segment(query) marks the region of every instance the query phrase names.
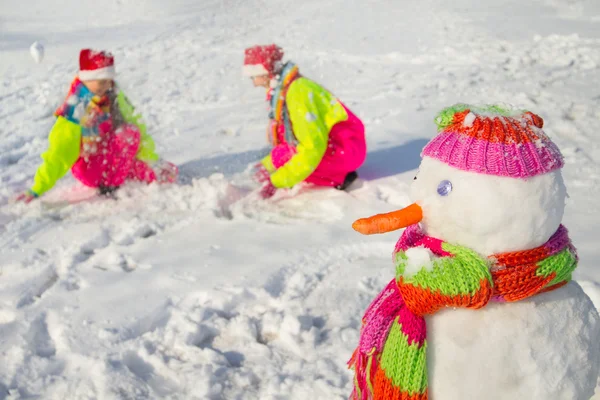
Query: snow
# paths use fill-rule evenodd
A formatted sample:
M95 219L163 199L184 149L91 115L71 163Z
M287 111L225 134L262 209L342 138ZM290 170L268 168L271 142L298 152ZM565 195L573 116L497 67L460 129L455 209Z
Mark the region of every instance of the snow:
M433 257L433 253L429 249L422 247L409 248L405 253L407 259L405 268L403 272L403 276L410 277L415 275L424 268L428 270L433 269L433 264L431 261Z
M598 308L600 301L599 246L600 147L597 130L599 97L594 83L600 79L600 8L596 1L537 0L530 4L509 0L476 3L460 0L442 8L432 0L399 4L334 0L329 2L280 0L274 8L262 0L194 1L121 0L113 2L26 0L20 8L1 3L0 49L0 398L86 399L159 398L214 399L347 399L353 375L344 366L357 343L360 319L366 306L395 273L389 257L399 233L363 238L350 228L355 219L404 207L412 202L409 188L420 162L420 151L437 130L432 120L441 108L457 103L510 103L544 117L544 129L565 155L564 181L569 192L563 220L580 254L580 264L574 276ZM79 48L105 48L115 55L120 85L144 116L161 156L180 165L183 184L167 187L130 185L120 192L118 201L98 199L68 176L42 200L26 205L9 203L11 197L28 187L45 146L54 110L63 99L76 70ZM362 179L348 192L297 188L269 202L258 201L249 190L246 168L265 154L266 107L263 92L240 75L244 47L274 42L282 46L304 75L322 83L365 122L370 156L359 172ZM469 318L490 318L507 305L499 305L486 313L452 310L431 321L430 344L444 325L472 334ZM577 324L583 314L592 316L590 303L571 300L578 290L574 284L559 293L573 309L544 331L550 342L567 331L566 321ZM526 350L527 343L538 343L513 332L519 361L532 378L556 365L549 350L533 361L527 356L548 343ZM491 367L473 362L471 371L445 365L461 375L453 381L475 382ZM542 323L548 315L540 298L520 305ZM486 330L486 344L507 346L506 329ZM45 45L44 63L33 63L28 49L35 40ZM476 347L486 359L507 362L498 351ZM451 357L466 357L470 352L439 344L435 350L453 352ZM431 379L434 392L436 368L443 368L443 353L435 354ZM562 389L567 399L579 372L573 371ZM597 322L591 317L581 335L593 334ZM568 348L574 357L584 357L584 347ZM547 382L539 382L540 397Z
M36 41L30 47L30 53L35 62L39 64L43 60L44 54L44 48L42 44Z
M461 309L444 311L433 317L427 319L428 342L436 345L428 346L429 358L435 360L430 371L431 393L432 398L473 399L479 398L494 399L519 398L536 400L553 399L589 400L593 394L595 379L598 375L600 364L600 318L593 305L575 282L570 282L563 290L546 293L525 301L508 304L490 304L477 313ZM545 376L543 385L530 386L531 382ZM569 377L564 377L563 365L569 365ZM456 385L457 381L464 380L466 376L467 382L463 385Z
M463 121L463 126L467 127L471 127L476 119L476 115L473 112L469 112L465 117Z

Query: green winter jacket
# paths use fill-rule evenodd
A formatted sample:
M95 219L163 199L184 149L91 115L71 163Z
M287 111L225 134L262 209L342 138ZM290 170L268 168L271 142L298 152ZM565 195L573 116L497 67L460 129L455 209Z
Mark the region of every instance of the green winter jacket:
M271 174L271 183L278 188L290 188L306 179L316 169L324 155L328 145L330 131L334 125L348 119L348 114L340 102L328 91L318 84L308 79L301 77L291 83L286 95L286 104L293 129L293 133L297 140L296 153L287 163L276 169L270 154L262 160L262 164Z

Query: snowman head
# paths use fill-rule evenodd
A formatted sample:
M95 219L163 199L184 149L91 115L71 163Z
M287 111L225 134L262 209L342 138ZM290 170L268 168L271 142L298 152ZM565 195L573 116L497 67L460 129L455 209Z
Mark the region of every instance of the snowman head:
M506 107L492 106L475 107L461 104L443 110L435 119L440 131L425 147L422 153L422 162L411 188L411 198L415 203L405 209L389 214L393 221L366 233L380 233L419 223L428 235L468 247L484 255L535 248L546 242L558 229L564 213L566 190L560 171L563 161L560 151L542 130L543 120L535 114ZM359 230L366 220L358 220L354 229Z

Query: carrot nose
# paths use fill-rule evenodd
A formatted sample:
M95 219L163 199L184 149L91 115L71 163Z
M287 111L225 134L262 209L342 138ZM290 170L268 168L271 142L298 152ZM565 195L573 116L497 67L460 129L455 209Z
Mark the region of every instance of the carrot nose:
M421 208L418 204L414 203L402 209L384 214L379 214L366 218L362 218L355 221L352 226L354 230L355 230L362 234L367 235L385 233L404 228L417 223L421 221L423 217Z

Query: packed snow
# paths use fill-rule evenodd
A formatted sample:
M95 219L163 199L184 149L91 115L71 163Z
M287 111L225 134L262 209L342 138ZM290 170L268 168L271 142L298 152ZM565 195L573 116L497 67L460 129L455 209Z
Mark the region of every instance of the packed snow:
M445 310L428 319L428 360L435 360L430 365L431 398L436 399L504 399L509 398L539 400L558 399L589 400L593 394L593 386L584 384L597 378L600 366L600 319L591 301L583 295L581 288L574 282L570 282L563 290L546 293L511 305L509 311L504 304L490 304L478 313L463 309ZM567 375L559 366L569 366ZM465 379L465 384L456 384ZM529 382L539 382L535 386Z
M567 193L560 169L525 180L502 176L493 176L460 170L435 159L426 156L420 165L416 179L410 190L410 197L423 208L423 225L429 235L466 246L484 255L489 255L525 249L532 249L542 245L556 232L563 218ZM452 185L452 196L445 196L433 189L448 179Z
M434 0L416 2L283 0L140 1L124 0L109 2L24 0L18 8L6 1L0 3L0 272L0 399L307 399L345 399L353 383L345 364L356 346L362 312L395 273L390 257L399 232L373 237L360 236L350 228L354 219L410 205L409 187L421 161L420 150L436 133L435 114L453 103L509 103L544 117L544 129L565 155L564 181L568 194L563 221L581 256L574 283L563 291L566 300L581 288L600 308L600 230L600 143L597 130L600 117L600 5L596 0L472 1L458 0L440 7ZM118 200L100 199L69 176L43 198L26 205L10 201L30 185L54 119L52 113L64 99L82 47L106 48L115 54L120 86L143 114L161 155L180 166L181 183L168 186L130 184L118 192ZM244 47L276 42L304 73L332 91L365 122L370 153L357 181L347 192L299 187L266 202L255 198L247 168L266 153L265 135L267 118L263 92L240 74ZM462 330L476 311L447 310L429 329L434 342L436 329L459 322ZM537 368L551 368L552 353L545 359L518 359L534 375ZM460 372L460 379L479 383L482 368ZM591 315L591 303L573 303L573 315ZM44 46L38 64L31 46L36 41ZM557 338L567 327L560 321L548 337ZM519 306L532 309L533 319L539 298ZM569 348L573 355L586 362L581 348ZM461 357L460 347L449 347L455 357ZM512 334L507 327L489 335ZM489 360L503 361L499 349ZM562 390L570 392L568 375Z
M35 62L39 64L40 63L42 62L44 55L44 48L42 44L36 41L31 45L30 49L30 53Z

